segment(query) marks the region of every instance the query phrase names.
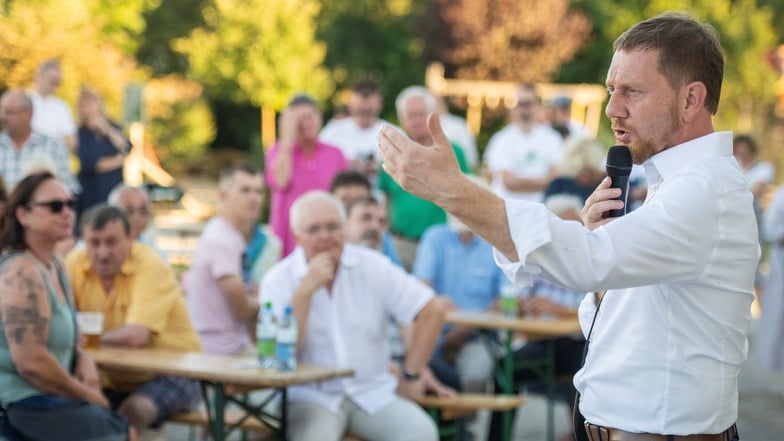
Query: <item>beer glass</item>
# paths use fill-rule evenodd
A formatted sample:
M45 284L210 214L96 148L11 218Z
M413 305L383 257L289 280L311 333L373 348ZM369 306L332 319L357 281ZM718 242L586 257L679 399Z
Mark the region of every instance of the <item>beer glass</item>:
M86 336L86 343L85 348L90 349L97 349L100 344L100 337L103 330L103 326L104 314L101 312L77 312L77 318L80 334Z

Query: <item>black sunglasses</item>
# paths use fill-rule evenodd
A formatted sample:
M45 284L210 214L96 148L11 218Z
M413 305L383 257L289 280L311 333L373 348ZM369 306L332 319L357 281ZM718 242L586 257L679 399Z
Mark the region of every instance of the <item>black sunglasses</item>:
M56 214L61 212L67 206L69 209L74 210L76 205L76 201L72 199L66 200L54 200L42 202L31 202L26 205L31 208L37 206L44 206L48 207L51 212Z

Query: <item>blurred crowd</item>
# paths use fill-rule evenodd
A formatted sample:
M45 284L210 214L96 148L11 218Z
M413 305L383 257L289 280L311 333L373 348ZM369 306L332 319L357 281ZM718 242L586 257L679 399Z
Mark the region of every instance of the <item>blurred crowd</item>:
M268 300L278 315L290 304L298 321L300 362L353 367L357 375L351 380L291 388L292 440L322 440L325 433L365 433L368 439L391 439L402 425L418 440L438 439L431 419L408 399L427 393L449 396L463 392L499 393L501 389L492 372L497 359L475 329L443 323L449 310L498 311L500 293L509 283L495 264L492 246L437 206L406 192L385 172L376 154L377 132L389 124L420 144L432 144L427 116L436 113L463 172L503 197L544 202L554 216L579 222L583 204L602 179L607 148L573 117L570 98L562 95L544 103L532 85L521 85L504 127L492 136L482 154L464 119L449 113L447 103L422 86L409 86L394 99L399 127L379 117L383 103L379 85L366 80L353 86L344 113L324 123L318 103L307 95L295 95L280 115L278 141L266 152L265 171L243 162L222 170L217 189L220 211L203 229L189 269L178 281L151 237L152 205L145 189L123 184L123 165L132 147L121 127L107 117L100 96L85 86L79 95L75 122L66 103L55 96L62 76L58 62L52 59L40 65L31 90L7 90L0 99L0 248L0 274L9 288L0 299L4 336L0 341L1 404L7 409L40 406L52 410L54 421L63 421L63 399L82 399L93 406L67 416L73 421L100 417L114 433L141 432L161 424L167 416L199 404L198 384L178 377L101 376L81 349L72 311L97 311L105 314L101 343L231 355L255 355L255 327L261 305ZM775 181L773 165L758 159L759 147L752 136L737 135L733 150L753 196L762 240L770 248L769 276L757 278L762 315L757 355L762 367L784 371L784 188L763 204ZM518 293L520 316L573 318L584 293L571 291L542 279ZM568 378L579 369L585 341L581 334L557 338L557 377L563 380L558 398L569 403L575 394ZM647 186L643 166L635 166L630 181L630 211L646 199ZM512 356L528 359L546 356L542 342L522 342ZM525 387L536 375L521 369L514 374L515 387ZM269 194L269 225L259 225L266 190ZM500 437L498 415L492 416L488 440ZM35 311L33 325L17 311ZM465 439L484 439L484 434L466 432ZM29 401L42 395L51 398L44 404Z

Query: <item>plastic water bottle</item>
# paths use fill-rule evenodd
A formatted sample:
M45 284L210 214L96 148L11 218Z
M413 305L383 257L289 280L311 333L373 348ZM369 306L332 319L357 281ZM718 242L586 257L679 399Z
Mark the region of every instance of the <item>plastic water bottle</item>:
M501 290L500 305L502 313L509 318L516 318L518 309L519 297L518 289L514 284L507 282L502 285Z
M297 365L297 355L296 350L298 334L297 323L292 311L292 307L289 305L285 307L284 314L277 331L277 340L276 345L278 369L282 371L292 371L296 369Z
M276 349L277 327L272 309L271 302L265 302L263 309L260 311L259 318L256 329L258 363L259 367L266 368L274 368L276 365Z

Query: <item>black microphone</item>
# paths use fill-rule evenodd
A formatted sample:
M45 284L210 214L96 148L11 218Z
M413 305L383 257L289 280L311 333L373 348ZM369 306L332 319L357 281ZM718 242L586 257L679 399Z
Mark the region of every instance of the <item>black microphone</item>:
M603 216L605 218L619 217L625 215L627 210L629 182L629 178L632 168L632 159L631 154L627 146L618 145L610 147L606 162L606 169L607 175L612 179L611 188L619 188L622 192L620 196L615 199L624 201L624 207L620 209L607 211Z

